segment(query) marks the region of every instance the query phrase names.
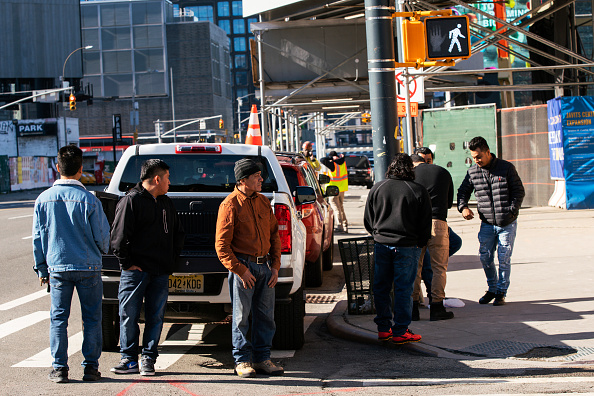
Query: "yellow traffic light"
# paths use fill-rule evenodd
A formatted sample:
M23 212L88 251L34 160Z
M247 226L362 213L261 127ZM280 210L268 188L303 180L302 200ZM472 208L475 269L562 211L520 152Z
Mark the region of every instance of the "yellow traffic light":
M74 94L70 94L69 99L69 107L71 111L77 110L76 109L76 98Z
M365 123L369 123L371 120L371 114L366 112L362 114L362 122Z
M423 22L416 20L412 21L408 20L404 20L402 24L402 30L404 46L404 62L421 62L425 60L426 53L425 44L425 26Z
M219 120L219 129L223 129L224 127L224 122L222 118Z

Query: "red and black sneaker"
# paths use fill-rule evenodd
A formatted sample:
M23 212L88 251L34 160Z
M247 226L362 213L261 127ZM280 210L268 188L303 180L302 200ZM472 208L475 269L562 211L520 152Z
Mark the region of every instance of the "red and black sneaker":
M421 340L421 335L417 335L413 333L412 333L408 328L405 333L399 336L393 336L391 340L392 343L397 345L404 344L412 342L417 342Z
M378 332L378 340L381 341L387 341L391 339L393 335L392 330L391 328L388 332Z

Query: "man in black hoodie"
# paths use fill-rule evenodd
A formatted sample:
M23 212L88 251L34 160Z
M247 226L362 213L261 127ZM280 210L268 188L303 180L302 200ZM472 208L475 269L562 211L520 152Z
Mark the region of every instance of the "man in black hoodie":
M145 301L145 323L140 371L140 375L155 375L154 364L158 355L157 349L162 329L168 293L168 279L184 244L184 232L171 199L165 195L169 188L169 167L164 161L157 159L149 159L142 164L140 177L141 181L118 202L111 234L111 244L113 252L118 259L122 270L118 294L120 319L120 340L121 362L110 370L116 374L138 373L139 333L138 322L143 300Z
M478 213L482 222L478 236L480 245L479 252L482 265L487 278L488 290L479 300L479 304L487 304L495 298L493 305L498 306L505 305L505 298L510 282L511 258L517 227L517 219L525 193L522 182L513 164L507 161L497 158L491 153L486 140L478 135L470 141L468 147L475 164L468 169L467 174L458 190L458 209L466 220L470 220L474 217L474 213L467 205L473 190L476 196ZM499 275L494 264L495 249L498 253L499 269Z
M378 339L382 341L390 340L396 344L400 344L419 341L422 337L411 332L408 328L411 321L412 305L412 293L422 247L426 245L431 235L431 201L427 190L419 184L414 182L415 176L411 159L407 154L400 153L395 156L386 173L386 179L374 185L369 193L364 214L364 224L367 231L373 236L375 244L374 249L375 266L373 288L377 316L374 320L378 329ZM394 299L392 302L389 294L394 287Z
M415 167L415 181L425 187L430 195L432 207L432 229L431 238L421 254L413 295L413 320L419 318L419 310L418 303L420 291L421 272L423 265L423 258L427 249L430 254L431 267L433 275L431 286L430 321L443 320L454 318L454 314L445 310L443 303L445 296L446 274L449 256L449 230L447 222L447 210L452 207L454 190L452 178L450 174L446 169L434 164L427 164L418 154L413 154L411 158Z

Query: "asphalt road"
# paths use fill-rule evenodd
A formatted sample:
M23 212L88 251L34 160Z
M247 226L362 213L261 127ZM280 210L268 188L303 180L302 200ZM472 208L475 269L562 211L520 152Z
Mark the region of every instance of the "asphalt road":
M102 395L143 395L152 394L175 395L301 395L310 394L395 395L560 394L594 394L593 367L576 367L552 368L530 361L503 359L447 359L414 355L395 347L359 344L335 338L328 333L325 320L337 300L344 298L342 270L336 248L334 270L325 273L325 283L319 288L308 290L306 343L301 351L274 351L273 359L286 368L285 377L259 377L251 379L241 379L233 374L229 325L208 326L198 325L166 324L161 342L161 355L157 363L163 366L153 378L145 378L135 375L119 376L109 372L109 368L119 361L119 353L104 352L100 361L104 379L96 383L81 382L82 374L80 344L81 325L79 304L74 300L68 333L71 338L70 375L72 381L68 384L54 384L47 379L51 361L49 353L49 297L39 285L32 269L31 229L32 215L32 200L13 203L0 203L0 267L0 395L79 395L87 393ZM367 192L363 189L354 188L349 194L353 200Z

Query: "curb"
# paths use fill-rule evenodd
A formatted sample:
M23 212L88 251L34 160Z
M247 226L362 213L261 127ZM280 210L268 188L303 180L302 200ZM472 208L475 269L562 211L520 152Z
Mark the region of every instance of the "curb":
M326 323L330 333L336 337L352 341L368 344L379 345L384 345L377 338L377 334L369 330L359 328L349 324L345 317L348 306L347 300L341 300L336 305L333 310L326 319ZM402 345L401 347L415 353L426 356L446 358L454 357L454 355L440 349L418 342L420 343L411 343Z

